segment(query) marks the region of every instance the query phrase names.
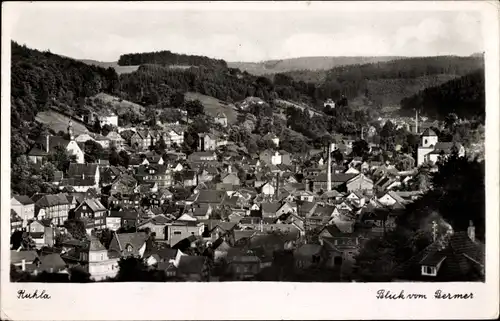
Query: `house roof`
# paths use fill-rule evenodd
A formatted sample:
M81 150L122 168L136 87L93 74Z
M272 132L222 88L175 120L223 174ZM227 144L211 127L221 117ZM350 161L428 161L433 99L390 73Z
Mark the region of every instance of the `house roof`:
M91 163L86 164L70 163L70 165L68 171L68 177L72 178L77 177L82 177L82 174L86 176L91 177L95 176L98 170L98 164L89 164Z
M432 129L428 128L422 133L422 136L437 136L437 135Z
M11 258L11 262L15 264L17 263L21 263L23 259L26 263L31 262L32 262L39 257L36 251L32 250L25 251L21 251L11 250L10 252Z
M317 255L321 252L322 246L318 244L305 244L297 248L294 252L294 256L301 257L307 257L309 260L313 255Z
M51 271L52 268L54 272L64 269L66 267L66 263L64 261L58 253L51 253L39 257L40 261L40 264L39 269L43 271Z
M94 212L105 211L107 210L101 202L97 199L87 199L83 201L78 207L79 208L84 205L86 205Z
M96 237L92 235L91 234L90 241L89 251L106 251L106 249L97 237Z
M30 205L35 203L31 198L26 195L17 195L13 196L17 201L23 205Z
M42 208L55 206L60 205L65 205L69 204L69 202L65 194L48 194L50 195L45 195L38 199L35 204L39 207Z
M276 211L278 211L281 206L279 202L263 202L265 203L261 203L261 209L263 213L276 213Z
M201 274L203 270L205 263L206 257L202 256L196 256L184 255L186 256L181 256L179 263L178 268L179 273L184 274Z
M196 202L201 203L221 203L224 199L226 195L225 191L215 190L200 190L196 199Z
M472 281L482 279L481 271L484 267L485 258L484 245L480 243L473 242L468 236L466 231L459 231L450 236L449 240L443 244L440 242L434 242L426 248L395 269L395 273L398 278L412 280L426 280L432 278L438 281ZM427 277L421 275L421 265L435 265L442 261L442 264L435 277Z
M116 238L117 238L120 251L126 250L125 249L128 244L132 245L134 253L135 252L136 252L143 246L146 241L148 237L146 233L144 232L137 232L133 233L125 233L115 234Z

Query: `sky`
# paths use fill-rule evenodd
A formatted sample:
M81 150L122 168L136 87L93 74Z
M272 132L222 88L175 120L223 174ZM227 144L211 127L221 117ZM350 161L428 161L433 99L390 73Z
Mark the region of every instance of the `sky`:
M484 51L480 13L472 11L405 11L397 12L385 10L378 11L345 11L321 8L314 9L314 5L308 10L266 10L262 9L246 10L233 5L219 10L201 10L195 5L188 10L158 10L145 6L132 10L119 7L108 8L100 6L60 7L55 6L45 7L37 3L25 6L19 12L12 26L12 39L26 46L79 59L91 59L108 62L116 61L121 54L165 50L180 53L202 55L232 61L256 62L266 60L313 56L406 56L467 55Z

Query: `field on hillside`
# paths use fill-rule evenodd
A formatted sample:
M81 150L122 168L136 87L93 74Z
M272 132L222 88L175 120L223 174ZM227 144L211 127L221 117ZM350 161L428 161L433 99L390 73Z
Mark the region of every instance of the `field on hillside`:
M228 124L233 124L237 122L237 112L235 106L232 104L227 103L227 105L223 102L213 97L204 95L199 93L192 92L188 92L184 95L186 100L196 100L196 99L200 100L203 105L205 109L205 113L210 116L215 117L218 112L224 112L228 120Z
M57 133L60 131L67 132L67 128L70 120L70 118L53 110L46 111L40 112L36 115L36 121L46 125L49 128L53 130ZM89 132L85 126L73 120L73 130L76 136L78 135Z
M137 114L142 114L144 111L144 107L138 104L125 100L119 98L105 93L99 93L90 99L97 99L102 101L106 104L111 103L111 109L119 116L129 111L131 111Z
M92 60L80 60L83 62L90 65L95 65L100 67L107 68L111 67L115 69L116 73L120 75L120 74L127 73L131 73L135 71L140 67L138 66L121 66L116 62L103 62Z

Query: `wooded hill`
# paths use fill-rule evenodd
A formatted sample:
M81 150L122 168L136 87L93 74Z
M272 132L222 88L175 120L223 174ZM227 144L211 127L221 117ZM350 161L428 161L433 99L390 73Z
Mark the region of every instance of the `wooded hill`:
M178 54L167 50L163 51L142 53L134 53L121 55L118 61L118 65L123 66L134 66L146 64L171 65L203 66L214 68L216 67L227 68L227 63L223 60L209 58L205 56Z
M401 105L404 110L413 110L417 109L421 110L427 115L438 118L442 118L450 113L454 113L460 118L469 118L478 117L484 121L485 111L485 83L484 70L478 70L456 79L451 80L441 85L424 89L416 94L402 100Z

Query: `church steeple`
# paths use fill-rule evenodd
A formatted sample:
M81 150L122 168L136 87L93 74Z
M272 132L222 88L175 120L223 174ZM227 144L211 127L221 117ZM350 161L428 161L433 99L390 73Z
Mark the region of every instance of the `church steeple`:
M73 141L74 140L74 136L72 124L72 121L71 118L68 124L68 129L67 127L69 138L70 136L70 141Z

